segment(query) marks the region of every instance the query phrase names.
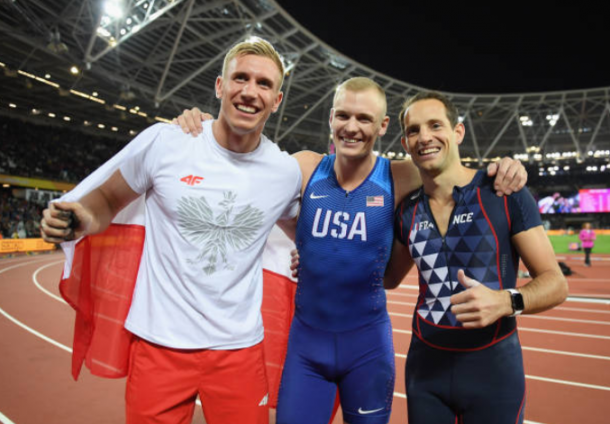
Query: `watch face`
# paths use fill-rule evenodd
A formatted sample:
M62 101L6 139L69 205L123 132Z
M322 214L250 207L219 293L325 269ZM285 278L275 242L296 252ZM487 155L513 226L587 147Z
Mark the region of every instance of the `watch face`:
M513 311L515 312L519 311L523 311L524 307L524 304L522 294L517 291L518 292L511 292L511 296Z

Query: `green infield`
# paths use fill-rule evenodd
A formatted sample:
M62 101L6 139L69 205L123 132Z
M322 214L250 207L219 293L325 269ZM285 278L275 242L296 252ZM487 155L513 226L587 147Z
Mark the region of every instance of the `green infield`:
M579 243L578 234L574 235L551 235L549 238L553 246L555 253L579 253L584 254L583 250L578 250L574 251L569 249L569 245L572 243ZM597 235L594 247L592 253L610 253L610 235Z

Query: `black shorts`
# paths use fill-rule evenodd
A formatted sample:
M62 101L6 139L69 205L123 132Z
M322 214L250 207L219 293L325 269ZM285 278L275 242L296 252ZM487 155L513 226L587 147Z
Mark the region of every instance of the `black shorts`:
M523 423L525 402L525 379L521 347L516 333L486 349L467 352L459 352L436 349L427 345L414 335L408 354L405 375L408 404L408 424L453 424L457 422L465 424L508 424Z

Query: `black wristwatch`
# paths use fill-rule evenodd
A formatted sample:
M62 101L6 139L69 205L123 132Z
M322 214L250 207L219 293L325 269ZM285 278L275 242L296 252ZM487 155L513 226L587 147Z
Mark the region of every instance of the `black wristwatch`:
M511 303L513 311L512 315L509 317L514 317L521 314L524 309L524 303L522 294L518 290L513 288L505 289L511 294Z

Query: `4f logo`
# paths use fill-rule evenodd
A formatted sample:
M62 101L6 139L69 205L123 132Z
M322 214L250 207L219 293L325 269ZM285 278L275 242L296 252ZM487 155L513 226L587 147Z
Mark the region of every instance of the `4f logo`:
M188 186L193 186L200 183L204 178L199 176L192 175L188 175L180 179L181 182L185 182Z

